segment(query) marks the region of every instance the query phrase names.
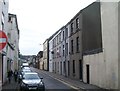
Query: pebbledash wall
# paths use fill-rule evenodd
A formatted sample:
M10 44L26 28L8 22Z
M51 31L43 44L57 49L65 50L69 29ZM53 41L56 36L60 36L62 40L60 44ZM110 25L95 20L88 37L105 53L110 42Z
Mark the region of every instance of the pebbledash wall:
M103 88L112 89L120 89L120 63L119 56L120 58L119 51L120 51L119 48L120 40L119 35L120 33L119 26L118 26L120 23L119 24L120 18L120 2L117 0L117 2L102 2L102 0L101 0L100 5L101 24L102 42L102 51L98 53L92 54L88 54L83 56L83 81L87 83L89 79L89 83L92 84L96 85ZM89 73L87 67L89 64Z
M8 27L7 25L8 21L8 4L9 4L8 0L0 0L0 30L4 31L7 35ZM0 59L0 66L1 70L0 68L0 73L2 73L0 76L0 83L4 84L3 83L7 80L7 60L6 62L7 58L7 54L6 56L7 52L6 47L1 51L0 50L0 55L2 55Z

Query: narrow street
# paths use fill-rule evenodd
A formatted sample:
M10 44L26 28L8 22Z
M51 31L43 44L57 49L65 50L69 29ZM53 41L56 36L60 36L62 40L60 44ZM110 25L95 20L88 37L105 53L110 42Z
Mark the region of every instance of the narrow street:
M69 87L68 85L68 84L67 84L60 80L52 77L35 68L31 68L32 70L38 73L40 77L42 77L45 84L46 91L47 90L57 90L57 91L61 90L59 91L64 90L68 90L71 91L69 90L74 91L78 91L73 88L75 87L73 87L69 84Z
M39 77L43 78L43 81L45 85L45 91L54 91L52 90L63 91L61 90L66 91L89 91L91 89L95 89L101 91L102 91L104 90L96 86L88 84L86 84L77 80L73 80L65 77L64 76L53 73L46 71L38 69L31 67L29 68L34 72L38 73ZM16 91L20 91L19 85L17 81L16 83L12 77L12 80L10 84L8 82L2 87L2 91L9 91L7 90L11 91L15 90Z
M56 90L70 91L86 91L97 90L101 91L106 90L120 90L120 71L118 71L120 68L120 51L119 47L120 37L120 31L119 27L120 23L120 0L0 0L0 91L20 91L35 90L52 91Z
M48 74L47 74L42 71L38 69L34 68L31 67L31 70L38 73L40 77L44 78L43 79L44 84L45 82L45 91L51 91L55 90L59 91L63 90L64 91L76 91L79 89L75 87L70 84L68 84L58 79L53 77ZM2 91L6 91L10 90L11 91L15 90L16 91L20 91L19 86L19 84L14 81L13 76L11 82L12 83L8 83L8 82L3 86ZM78 91L83 91L81 90L80 90Z

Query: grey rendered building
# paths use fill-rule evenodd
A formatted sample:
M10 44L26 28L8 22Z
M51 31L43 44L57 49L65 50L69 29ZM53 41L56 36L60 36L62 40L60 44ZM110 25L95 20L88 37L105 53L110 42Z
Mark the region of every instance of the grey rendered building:
M81 25L82 21L81 23L82 19L81 16L81 12L78 12L70 21L67 25L69 25L69 30L68 28L69 32L69 61L67 62L68 66L67 64L68 68L68 76L71 78L79 79L82 80L82 46L81 42L82 44L81 39L82 38L81 34L82 36L81 31Z
M100 0L102 2L94 2L77 13L66 25L60 29L58 33L54 35L53 44L53 72L59 74L66 76L71 78L80 80L86 83L96 85L102 88L115 89L120 89L120 68L119 63L120 65L119 58L119 30L119 25L120 17L119 19L120 13L120 4L119 0L116 0L116 2L104 2Z

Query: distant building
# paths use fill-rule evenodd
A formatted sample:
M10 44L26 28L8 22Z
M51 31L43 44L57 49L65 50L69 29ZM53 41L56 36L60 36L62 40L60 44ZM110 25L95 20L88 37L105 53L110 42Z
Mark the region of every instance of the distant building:
M36 68L40 69L40 60L43 56L43 51L39 51L36 57Z
M43 57L39 59L39 68L40 70L44 70L43 58Z
M32 61L32 66L35 67L36 67L36 56L33 56Z
M58 72L60 72L60 68L58 67L57 69L55 69L55 56L57 56L58 57L59 56L60 57L61 53L60 52L61 52L61 49L60 48L58 48L58 46L55 47L55 45L59 45L59 47L62 45L59 45L61 41L61 30L60 29L54 33L54 34L48 38L49 39L49 72L56 72L56 70L58 70ZM57 40L57 44L55 44ZM56 48L57 48L57 51L56 51ZM57 53L56 52L57 52ZM59 61L59 60L58 61Z
M53 72L53 36L51 36L51 39L49 41L49 72Z
M43 44L43 69L47 71L49 70L49 48L48 41L50 40L47 39Z
M52 41L53 45L52 43L52 48L53 52L52 50L51 53L53 57L51 58L53 58L52 62L53 72L58 74L62 74L63 72L63 71L61 67L60 69L60 64L62 68L62 62L63 64L63 62L61 58L62 56L62 30L65 28L63 27L59 29L54 35L52 39L53 43Z
M38 59L38 68L42 70L44 70L44 69L43 66L44 68L43 60L44 62L43 57L43 51L39 51L38 56L39 56Z

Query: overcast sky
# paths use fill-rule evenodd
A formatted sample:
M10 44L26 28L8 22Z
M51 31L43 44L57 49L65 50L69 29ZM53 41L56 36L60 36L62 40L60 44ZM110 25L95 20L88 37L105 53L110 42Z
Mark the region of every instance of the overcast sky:
M91 3L95 1L96 0L9 0L9 13L16 14L17 16L18 22L18 26L20 31L20 35L19 46L21 54L26 55L35 55L41 50L42 52L43 47L41 44L49 37L64 25L72 18L83 8L90 4Z

